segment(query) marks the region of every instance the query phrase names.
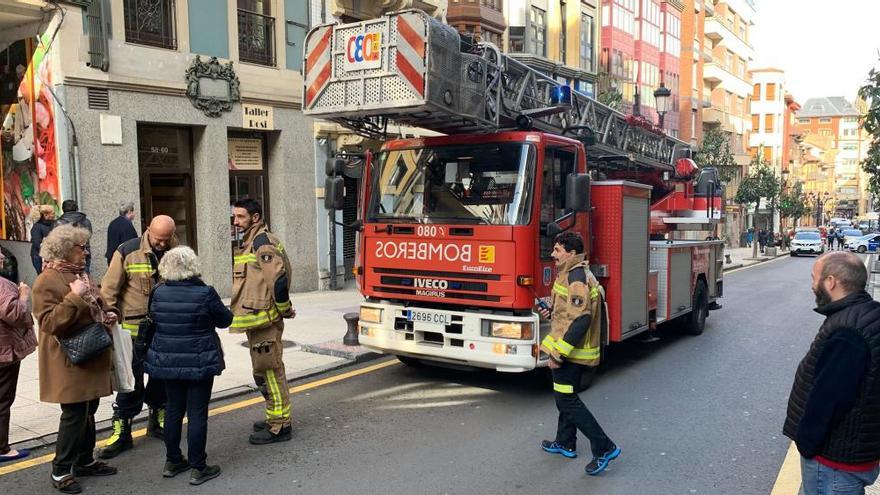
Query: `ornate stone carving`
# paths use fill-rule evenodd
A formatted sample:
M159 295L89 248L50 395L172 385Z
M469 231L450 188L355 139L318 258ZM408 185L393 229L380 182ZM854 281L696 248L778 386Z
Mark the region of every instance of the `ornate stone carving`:
M219 117L221 113L231 111L233 104L240 101L239 80L233 69L233 61L221 65L216 57L211 57L208 62L203 62L198 54L192 63L185 73L185 79L187 87L186 93L194 107L201 110L209 117Z

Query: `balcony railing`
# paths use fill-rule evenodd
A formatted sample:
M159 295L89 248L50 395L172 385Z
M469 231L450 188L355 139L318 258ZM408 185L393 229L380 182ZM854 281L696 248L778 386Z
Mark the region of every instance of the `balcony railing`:
M241 61L270 66L275 66L275 18L244 10L238 9L238 25L239 57Z
M174 0L124 0L124 13L125 37L127 42L176 50L177 46L176 39L175 5Z

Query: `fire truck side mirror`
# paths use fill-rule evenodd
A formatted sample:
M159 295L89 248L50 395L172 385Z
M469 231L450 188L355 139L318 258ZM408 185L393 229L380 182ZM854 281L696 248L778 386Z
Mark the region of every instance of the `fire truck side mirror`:
M324 203L325 209L332 210L341 210L344 206L344 179L341 177L327 177L325 180L325 192Z
M578 174L572 173L567 176L566 181L566 191L565 204L566 208L580 212L590 211L590 176L587 174Z

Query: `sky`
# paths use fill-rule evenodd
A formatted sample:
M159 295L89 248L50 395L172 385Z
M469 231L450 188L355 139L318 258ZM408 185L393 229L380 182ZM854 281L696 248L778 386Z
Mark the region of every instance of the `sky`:
M756 0L757 12L751 34L751 42L756 53L750 68L774 67L785 71L788 88L787 92L793 95L796 101L802 104L809 98L827 96L844 96L850 101L855 99L857 89L863 83L872 67L880 67L880 0Z

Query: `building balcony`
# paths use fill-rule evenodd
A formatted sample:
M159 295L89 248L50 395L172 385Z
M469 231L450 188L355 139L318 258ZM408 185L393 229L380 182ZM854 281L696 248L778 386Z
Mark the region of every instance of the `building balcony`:
M703 109L703 121L704 125L715 126L720 126L721 130L725 132L734 133L740 135L747 131L747 121L739 116L734 115L717 108L713 107Z
M262 65L275 66L275 18L241 9L238 9L238 18L239 57L241 61Z
M740 57L746 60L751 60L754 56L754 51L752 47L732 31L719 19L715 17L705 19L705 36L715 42L717 46L725 47Z
M714 87L719 84L729 91L743 98L749 97L752 87L748 82L731 73L719 65L714 62L709 64L704 64L704 81L708 83Z

